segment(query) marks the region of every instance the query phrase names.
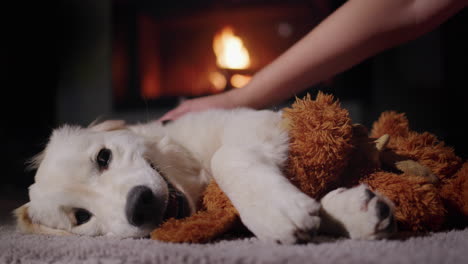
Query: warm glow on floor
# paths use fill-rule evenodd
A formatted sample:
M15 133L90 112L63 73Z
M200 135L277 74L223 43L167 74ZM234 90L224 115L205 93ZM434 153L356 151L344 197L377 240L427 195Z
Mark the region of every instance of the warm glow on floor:
M231 78L230 82L232 86L236 88L240 88L248 84L252 77L248 75L234 74Z
M223 74L222 74L218 72L210 72L208 77L210 82L215 88L215 89L220 91L225 89L226 87L227 81Z

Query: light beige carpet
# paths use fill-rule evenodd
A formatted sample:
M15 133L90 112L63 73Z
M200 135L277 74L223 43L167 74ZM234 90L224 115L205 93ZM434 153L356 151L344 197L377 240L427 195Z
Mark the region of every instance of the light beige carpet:
M311 263L403 263L407 264L452 263L468 263L468 229L434 233L423 236L394 240L364 241L345 239L336 239L325 237L317 237L313 243L302 245L280 245L263 243L253 238L226 240L204 245L176 244L170 244L144 239L116 239L100 237L95 238L71 236L67 237L21 234L15 230L12 219L9 212L21 202L3 200L0 214L0 263L179 263Z

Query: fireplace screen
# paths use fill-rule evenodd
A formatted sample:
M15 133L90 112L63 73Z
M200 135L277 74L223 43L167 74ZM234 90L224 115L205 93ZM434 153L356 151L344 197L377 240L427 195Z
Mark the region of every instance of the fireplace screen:
M157 8L140 7L137 1L114 0L113 5L112 77L114 105L117 109L145 107L171 107L184 98L190 98L218 93L231 89L240 89L247 84L254 73L269 63L302 37L327 14L327 9L317 1L296 1L285 4L280 1L271 3L267 1L247 1L243 4L224 6L203 5L192 10L173 8L166 12L156 12Z

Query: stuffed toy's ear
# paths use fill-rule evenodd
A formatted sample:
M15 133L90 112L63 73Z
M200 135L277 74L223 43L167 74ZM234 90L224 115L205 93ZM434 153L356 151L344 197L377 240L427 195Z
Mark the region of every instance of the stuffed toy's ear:
M29 214L29 203L27 203L22 206L14 210L13 213L16 219L17 227L21 232L28 233L41 234L64 235L70 235L72 234L66 231L50 228L38 223L33 222Z
M89 128L94 131L107 131L123 129L126 127L126 124L124 120L107 120L100 123L98 123L94 122L89 125Z
M390 138L391 137L387 134L385 134L383 135L374 141L376 145L376 149L380 152L382 152L387 146L389 142Z
M435 174L427 167L423 165L418 162L411 160L402 160L404 161L399 161L395 163L396 168L397 168L401 171L409 175L412 175L421 177L426 178L429 182L433 183L437 183L440 181L439 180Z

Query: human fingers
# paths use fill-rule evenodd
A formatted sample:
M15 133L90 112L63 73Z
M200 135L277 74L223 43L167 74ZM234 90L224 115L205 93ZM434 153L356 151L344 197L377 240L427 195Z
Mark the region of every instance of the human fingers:
M191 111L191 104L190 100L189 100L182 102L180 105L173 109L168 112L161 117L161 118L157 120L163 122L161 121L173 120L177 119L187 113Z
M165 114L160 118L156 121L161 122L162 122L176 119L182 115L184 113L180 113L180 111L178 107L172 110L171 110Z

